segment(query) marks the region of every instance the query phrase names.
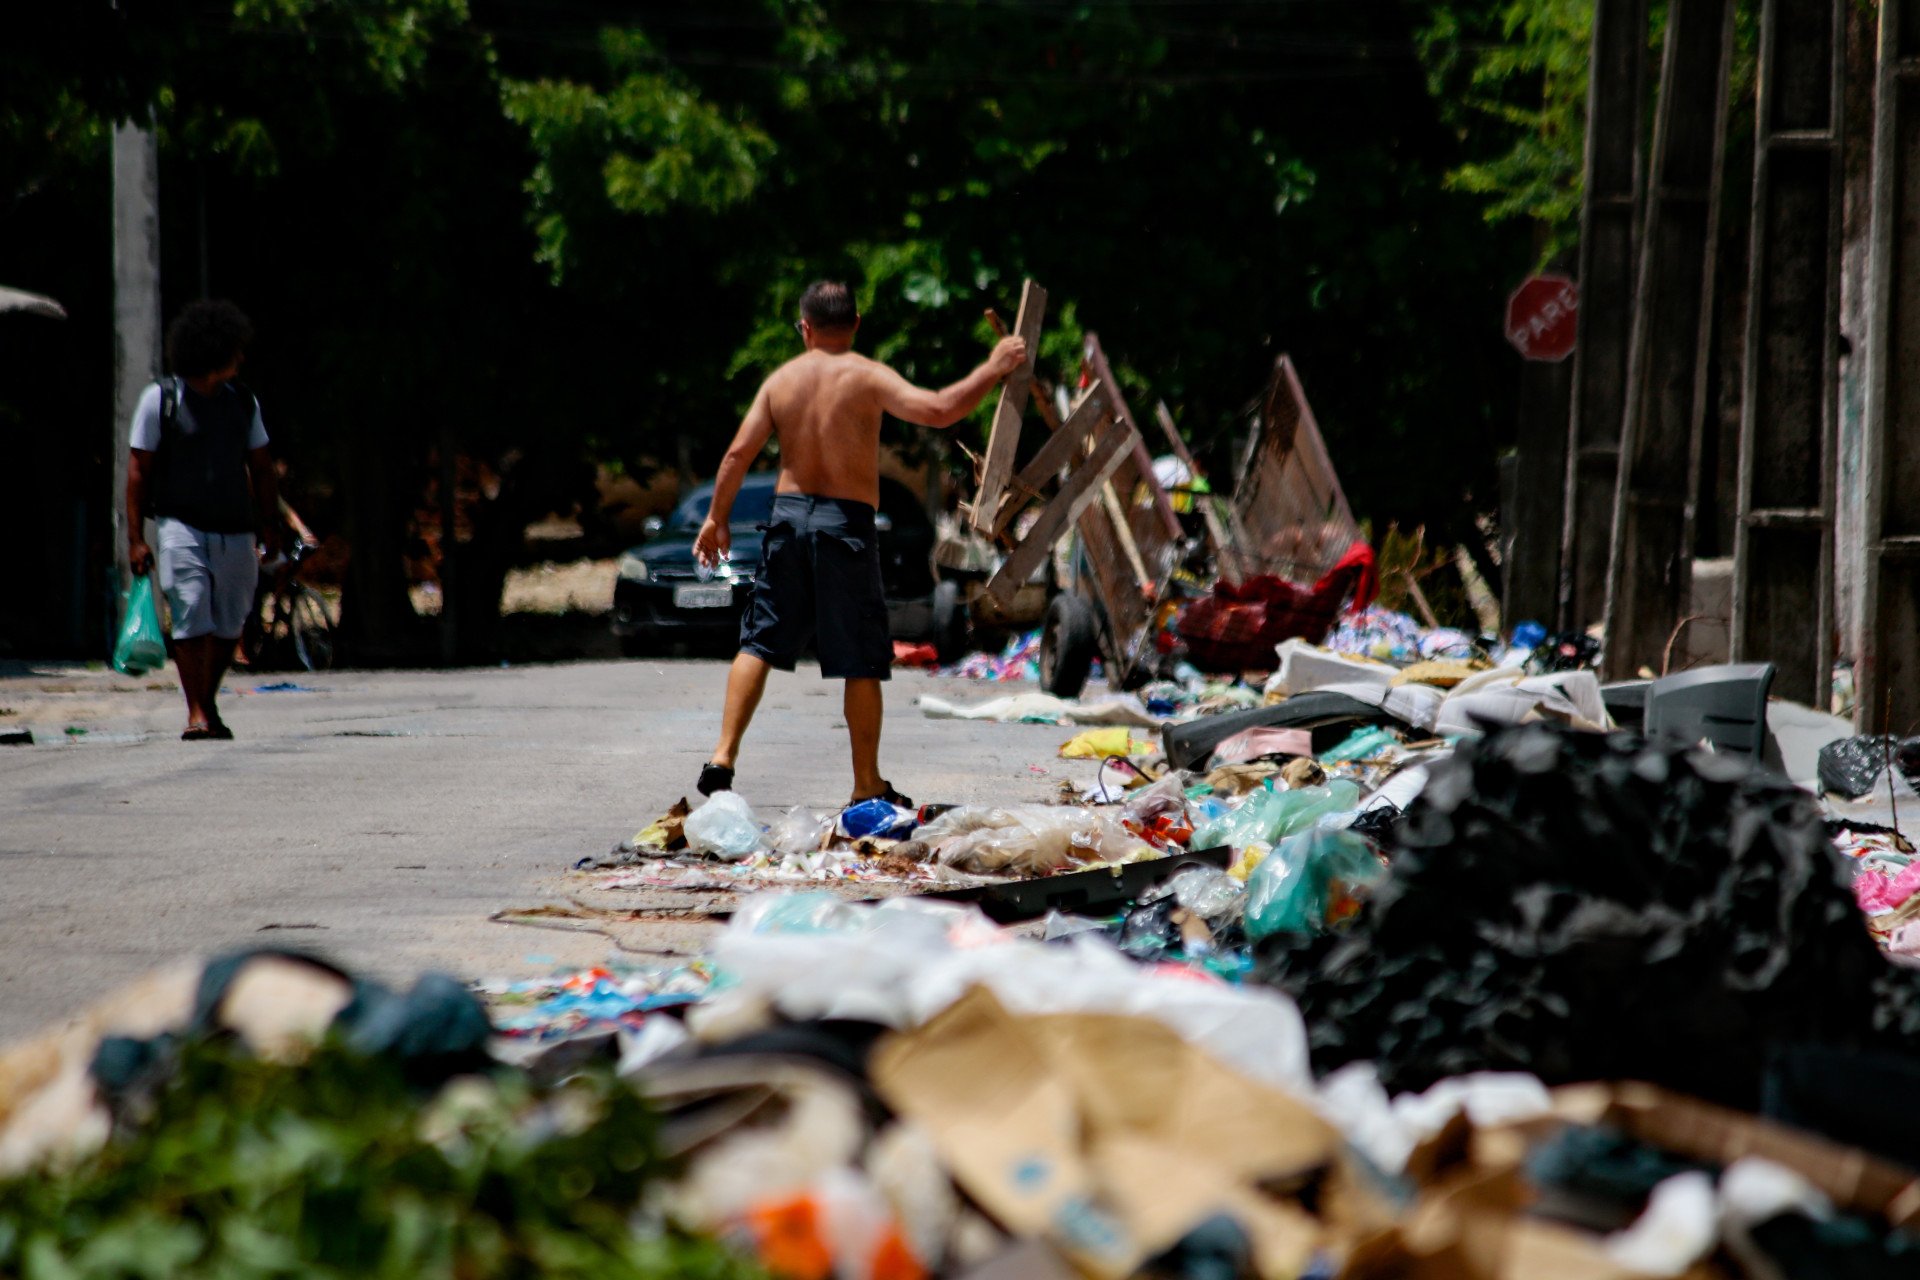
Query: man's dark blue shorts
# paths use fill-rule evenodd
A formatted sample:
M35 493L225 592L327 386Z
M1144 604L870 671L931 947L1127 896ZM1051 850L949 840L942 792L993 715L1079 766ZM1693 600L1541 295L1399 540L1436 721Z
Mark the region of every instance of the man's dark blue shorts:
M892 662L892 647L883 588L873 506L857 501L781 493L775 497L765 531L759 568L742 622L740 647L782 671L791 671L808 640L814 638L824 678L888 680Z

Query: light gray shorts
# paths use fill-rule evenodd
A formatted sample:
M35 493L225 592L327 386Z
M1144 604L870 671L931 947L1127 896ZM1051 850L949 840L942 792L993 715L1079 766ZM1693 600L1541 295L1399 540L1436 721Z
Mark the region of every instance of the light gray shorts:
M239 638L254 604L259 566L253 535L210 533L169 517L158 520L156 557L160 584L171 610L171 634L176 641L211 635L226 639Z

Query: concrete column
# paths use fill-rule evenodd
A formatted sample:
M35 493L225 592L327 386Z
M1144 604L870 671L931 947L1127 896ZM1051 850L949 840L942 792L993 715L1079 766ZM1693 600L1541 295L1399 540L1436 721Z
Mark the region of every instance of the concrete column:
M162 338L159 245L157 141L152 130L122 123L114 128L111 146L112 183L115 368L112 522L117 581L123 591L129 582L125 497L131 418L142 391L160 375Z

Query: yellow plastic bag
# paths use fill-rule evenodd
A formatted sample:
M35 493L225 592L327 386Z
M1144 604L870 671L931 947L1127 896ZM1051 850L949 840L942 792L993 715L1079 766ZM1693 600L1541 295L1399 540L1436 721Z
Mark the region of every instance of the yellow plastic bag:
M1155 748L1151 741L1133 739L1127 726L1087 729L1061 746L1059 756L1065 759L1104 759L1108 757L1151 754Z

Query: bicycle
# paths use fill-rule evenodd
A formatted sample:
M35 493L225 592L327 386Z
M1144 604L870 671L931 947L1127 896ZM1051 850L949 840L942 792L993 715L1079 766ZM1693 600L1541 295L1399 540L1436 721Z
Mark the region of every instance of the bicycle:
M296 538L282 558L263 564L255 604L242 637L242 654L248 666L260 668L269 660L290 654L294 662L309 672L325 671L332 666L335 645L331 615L324 598L311 587L297 580L298 565L317 548L312 544Z

